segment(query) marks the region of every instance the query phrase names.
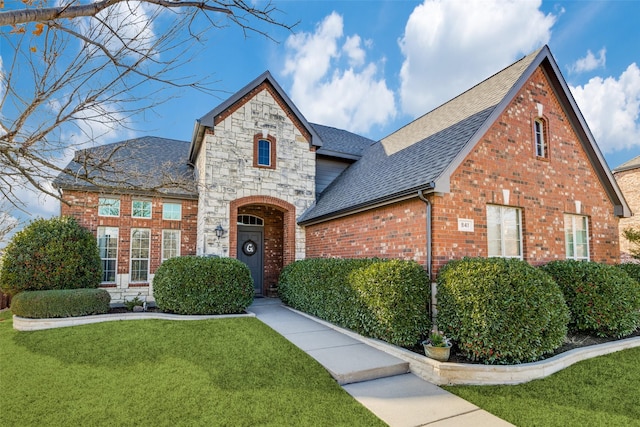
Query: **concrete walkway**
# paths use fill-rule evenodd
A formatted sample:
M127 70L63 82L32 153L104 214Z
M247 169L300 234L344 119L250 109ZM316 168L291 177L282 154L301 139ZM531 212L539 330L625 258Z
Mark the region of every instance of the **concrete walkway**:
M390 426L431 426L438 427L453 426L495 427L512 425L505 421L446 391L411 374L407 362L372 347L308 317L287 308L277 299L262 298L255 300L248 310L259 319L318 361L348 393Z

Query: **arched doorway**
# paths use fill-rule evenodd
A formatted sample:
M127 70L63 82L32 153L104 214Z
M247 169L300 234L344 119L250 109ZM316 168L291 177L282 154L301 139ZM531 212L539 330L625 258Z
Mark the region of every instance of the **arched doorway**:
M230 255L244 262L248 265L252 273L256 295L265 295L269 288L276 285L282 268L295 260L295 207L284 201L270 196L250 196L233 201L230 205L230 239L229 243Z

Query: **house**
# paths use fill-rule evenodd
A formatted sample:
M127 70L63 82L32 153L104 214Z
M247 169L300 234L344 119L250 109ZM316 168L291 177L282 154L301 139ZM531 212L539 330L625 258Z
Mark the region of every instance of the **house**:
M640 155L630 160L613 169L614 176L629 205L633 212L640 212ZM630 228L640 230L640 217L636 216L626 218L621 218L619 226L619 235L621 258L621 262L636 262L630 253L631 243L624 237L623 233L625 229Z
M235 257L250 265L257 294L263 294L275 284L282 268L296 259L308 257L378 257L411 259L423 264L433 279L446 261L467 256L521 258L533 264L568 258L613 263L619 261L618 220L632 214L550 52L546 45L378 142L349 132L308 122L268 71L196 121L187 152L173 157L192 168L195 191L150 198L152 212L160 211L165 199L197 204L197 220L180 220L184 249L178 253ZM153 272L161 260L161 231L173 223L153 224L153 218L129 218L129 204L138 200L124 188L120 199L121 215L110 222L97 213L107 198L112 205L118 197L101 197L97 186L78 192L76 180L70 173L55 184L77 203L62 208L100 235L99 227L116 227L121 220L116 268L124 288L134 283L141 267L147 267L147 289L151 289ZM133 230L150 229L149 258L142 266L133 249ZM136 156L136 162L157 162L153 154ZM82 155L68 166L70 171L78 171ZM185 147L187 143L166 140L166 145ZM87 151L83 155L98 159L105 156Z

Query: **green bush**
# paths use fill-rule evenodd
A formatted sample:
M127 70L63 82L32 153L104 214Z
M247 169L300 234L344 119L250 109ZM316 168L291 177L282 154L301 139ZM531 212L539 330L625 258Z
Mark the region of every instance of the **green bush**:
M162 263L156 272L153 281L153 292L157 306L162 310L179 314L225 314L242 313L253 301L254 293L253 282L249 268L239 260L228 258L214 258L186 256L168 259Z
M38 291L27 291L19 293L12 299L11 310L14 315L27 318L50 318L73 317L108 313L110 306L110 295L105 289L85 288L79 289L52 290Z
M521 260L496 258L466 258L449 262L438 274L437 301L437 327L454 341L466 357L489 364L509 364L535 361L545 354L552 352L562 344L566 334L569 314L561 291L548 275Z
M639 282L640 282L640 264L636 263L622 263L624 264L620 264L616 265L618 268L625 272L632 278Z
M15 295L22 291L87 288L97 288L101 282L102 268L96 240L92 233L80 226L73 217L61 217L63 218L39 219L33 221L21 231L15 234L5 250L0 268L0 290L9 295Z
M568 260L550 262L541 268L553 277L563 292L571 314L570 328L579 331L593 333L598 336L615 337L620 337L628 335L635 331L640 325L640 285L623 270L614 266L592 262Z
M427 309L430 302L430 287L426 274L420 265L412 261L369 259L305 259L291 264L284 269L280 277L278 288L279 296L289 306L350 329L366 336L380 339L399 346L413 346L419 342L430 326Z

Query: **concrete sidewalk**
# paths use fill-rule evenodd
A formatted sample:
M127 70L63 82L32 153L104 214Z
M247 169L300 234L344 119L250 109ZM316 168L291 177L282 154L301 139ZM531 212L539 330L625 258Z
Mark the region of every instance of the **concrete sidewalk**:
M259 319L318 361L346 391L381 419L391 426L472 426L476 427L489 426L507 426L511 424L446 391L411 374L407 362L372 347L308 317L286 308L278 299L259 298L247 309Z

